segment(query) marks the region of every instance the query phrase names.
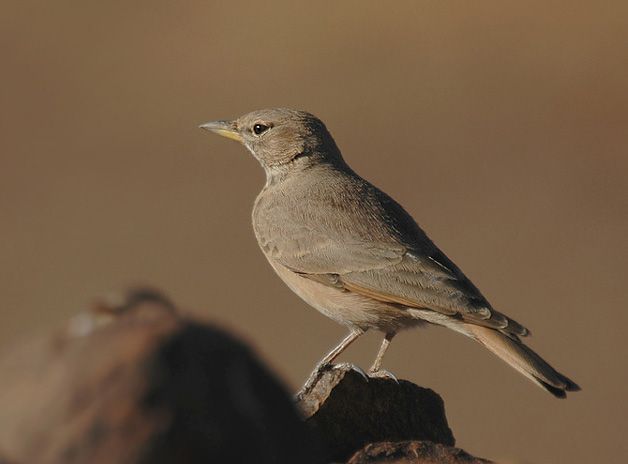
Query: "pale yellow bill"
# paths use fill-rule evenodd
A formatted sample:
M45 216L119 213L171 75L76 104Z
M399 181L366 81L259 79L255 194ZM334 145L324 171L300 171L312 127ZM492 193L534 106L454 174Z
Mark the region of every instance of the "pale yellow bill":
M238 132L233 129L230 121L213 121L200 125L199 128L211 131L217 134L230 139L240 142L242 142L242 138Z

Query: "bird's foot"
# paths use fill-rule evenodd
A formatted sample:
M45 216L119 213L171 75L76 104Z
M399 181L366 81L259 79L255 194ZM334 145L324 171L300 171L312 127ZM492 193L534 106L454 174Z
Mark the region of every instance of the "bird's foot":
M321 363L317 365L308 378L305 383L297 393L295 396L298 402L304 395L310 391L325 370L352 370L356 372L368 382L369 376L359 367L353 364L344 362L336 364L328 363Z
M375 371L369 371L368 375L372 378L380 378L393 380L395 383L399 384L399 382L397 378L394 374L387 370L383 369L379 369Z
M317 365L301 388L295 396L296 400L298 401L306 394L310 391L320 376L324 371L333 367L332 363L319 363Z

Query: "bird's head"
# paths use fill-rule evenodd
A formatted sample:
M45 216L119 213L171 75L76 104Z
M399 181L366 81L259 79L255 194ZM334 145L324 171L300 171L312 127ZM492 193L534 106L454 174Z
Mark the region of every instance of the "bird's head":
M202 124L200 128L212 131L225 137L238 141L247 147L267 171L278 167L287 165L298 158L307 157L316 158L316 161L340 159L340 154L333 139L323 123L318 118L307 112L283 108L256 110L233 120L221 120Z

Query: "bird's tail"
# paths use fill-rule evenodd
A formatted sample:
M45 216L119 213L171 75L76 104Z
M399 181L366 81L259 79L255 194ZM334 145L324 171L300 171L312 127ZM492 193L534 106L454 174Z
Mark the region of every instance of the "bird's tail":
M558 398L566 398L566 391L577 391L581 388L574 382L554 369L537 354L525 345L516 337L512 338L494 329L470 324L464 324L468 334L515 369Z

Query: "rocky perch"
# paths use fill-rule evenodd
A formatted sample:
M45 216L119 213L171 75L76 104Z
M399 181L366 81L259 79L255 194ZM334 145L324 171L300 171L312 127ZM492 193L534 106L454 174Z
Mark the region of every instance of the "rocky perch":
M311 389L294 403L287 391L247 346L224 331L179 315L172 303L156 292L144 289L132 291L115 302L97 304L91 311L77 315L61 331L10 349L0 359L0 464L57 464L91 463L144 464L230 462L285 463L488 463L454 447L454 438L445 418L443 400L434 392L405 381L366 378L346 367L324 371Z

